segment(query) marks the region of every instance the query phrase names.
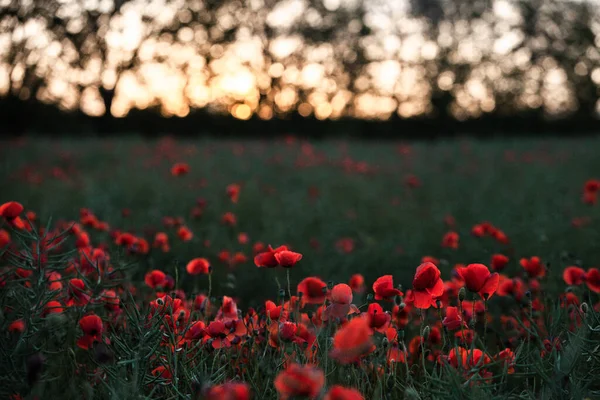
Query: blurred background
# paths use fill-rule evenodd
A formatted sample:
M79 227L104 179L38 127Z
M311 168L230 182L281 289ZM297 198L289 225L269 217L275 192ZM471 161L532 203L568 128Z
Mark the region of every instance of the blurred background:
M420 137L472 133L481 136L500 134L580 134L597 130L600 107L598 92L600 83L600 10L598 0L193 0L77 0L0 0L0 115L3 133L158 133L250 136L289 133L316 135L338 134L363 136Z

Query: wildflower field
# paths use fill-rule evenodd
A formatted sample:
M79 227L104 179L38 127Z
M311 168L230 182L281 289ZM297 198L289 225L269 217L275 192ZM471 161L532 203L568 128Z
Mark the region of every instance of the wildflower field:
M333 141L312 142L288 137L273 142L123 138L51 140L27 137L0 143L0 399L314 399L337 400L374 399L600 399L600 138L532 140L464 140L424 143Z

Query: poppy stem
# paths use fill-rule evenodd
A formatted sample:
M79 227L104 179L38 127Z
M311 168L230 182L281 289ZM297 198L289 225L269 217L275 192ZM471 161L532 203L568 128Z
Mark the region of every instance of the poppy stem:
M290 276L289 269L290 268L286 269L286 274L287 282L288 292L290 301L291 301L292 295L291 296L291 291Z
M208 295L208 299L212 298L211 297L212 287L212 273L209 273L208 276L209 286Z
M483 339L484 347L487 348L486 343L487 345L487 339L486 341L487 335L487 298L484 298L484 314L483 319L484 317L484 322Z

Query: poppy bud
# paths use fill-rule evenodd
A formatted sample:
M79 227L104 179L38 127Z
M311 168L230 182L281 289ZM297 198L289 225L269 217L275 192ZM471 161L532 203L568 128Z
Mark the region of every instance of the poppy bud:
M387 348L387 347L389 343L389 339L388 341L387 337L384 337L382 341L382 346L383 348Z
M370 302L373 300L373 294L369 293L367 296L367 301Z
M430 332L430 328L431 327L427 326L423 329L423 331L422 335L424 340L427 340L429 336Z
M529 299L531 299L532 295L531 290L530 292L529 290L525 292L526 297Z
M333 281L329 280L331 281L328 281L327 286L330 291L332 289L334 285Z
M401 342L404 338L405 334L404 330L398 330L397 333L399 342L400 340Z
M406 307L406 305L403 301L401 304L400 302L399 309L402 310Z
M588 313L589 309L588 303L584 302L582 304L581 302L580 309L581 313L585 315Z
M156 302L159 306L163 306L164 304L164 302L162 298L158 298L156 301Z
M459 301L461 302L465 300L466 295L466 291L464 287L463 287L459 290L458 297Z
M327 286L325 286L321 288L322 293L325 294L326 294L328 289Z
M285 296L285 291L284 289L280 289L278 294L279 298L284 298Z
M399 305L402 304L403 299L402 296L395 296L394 298L394 302L397 306L401 306Z

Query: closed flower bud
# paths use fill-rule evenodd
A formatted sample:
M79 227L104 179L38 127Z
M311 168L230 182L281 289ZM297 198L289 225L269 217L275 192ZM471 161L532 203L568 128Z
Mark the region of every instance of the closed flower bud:
M464 301L466 296L466 291L464 287L463 287L459 290L458 297L459 301Z
M429 336L430 332L430 327L428 326L426 326L423 330L422 336L424 340L427 340Z
M369 293L367 296L367 301L370 302L373 300L373 294Z
M581 302L580 309L581 313L585 315L588 313L589 309L588 303L584 302L582 304Z

